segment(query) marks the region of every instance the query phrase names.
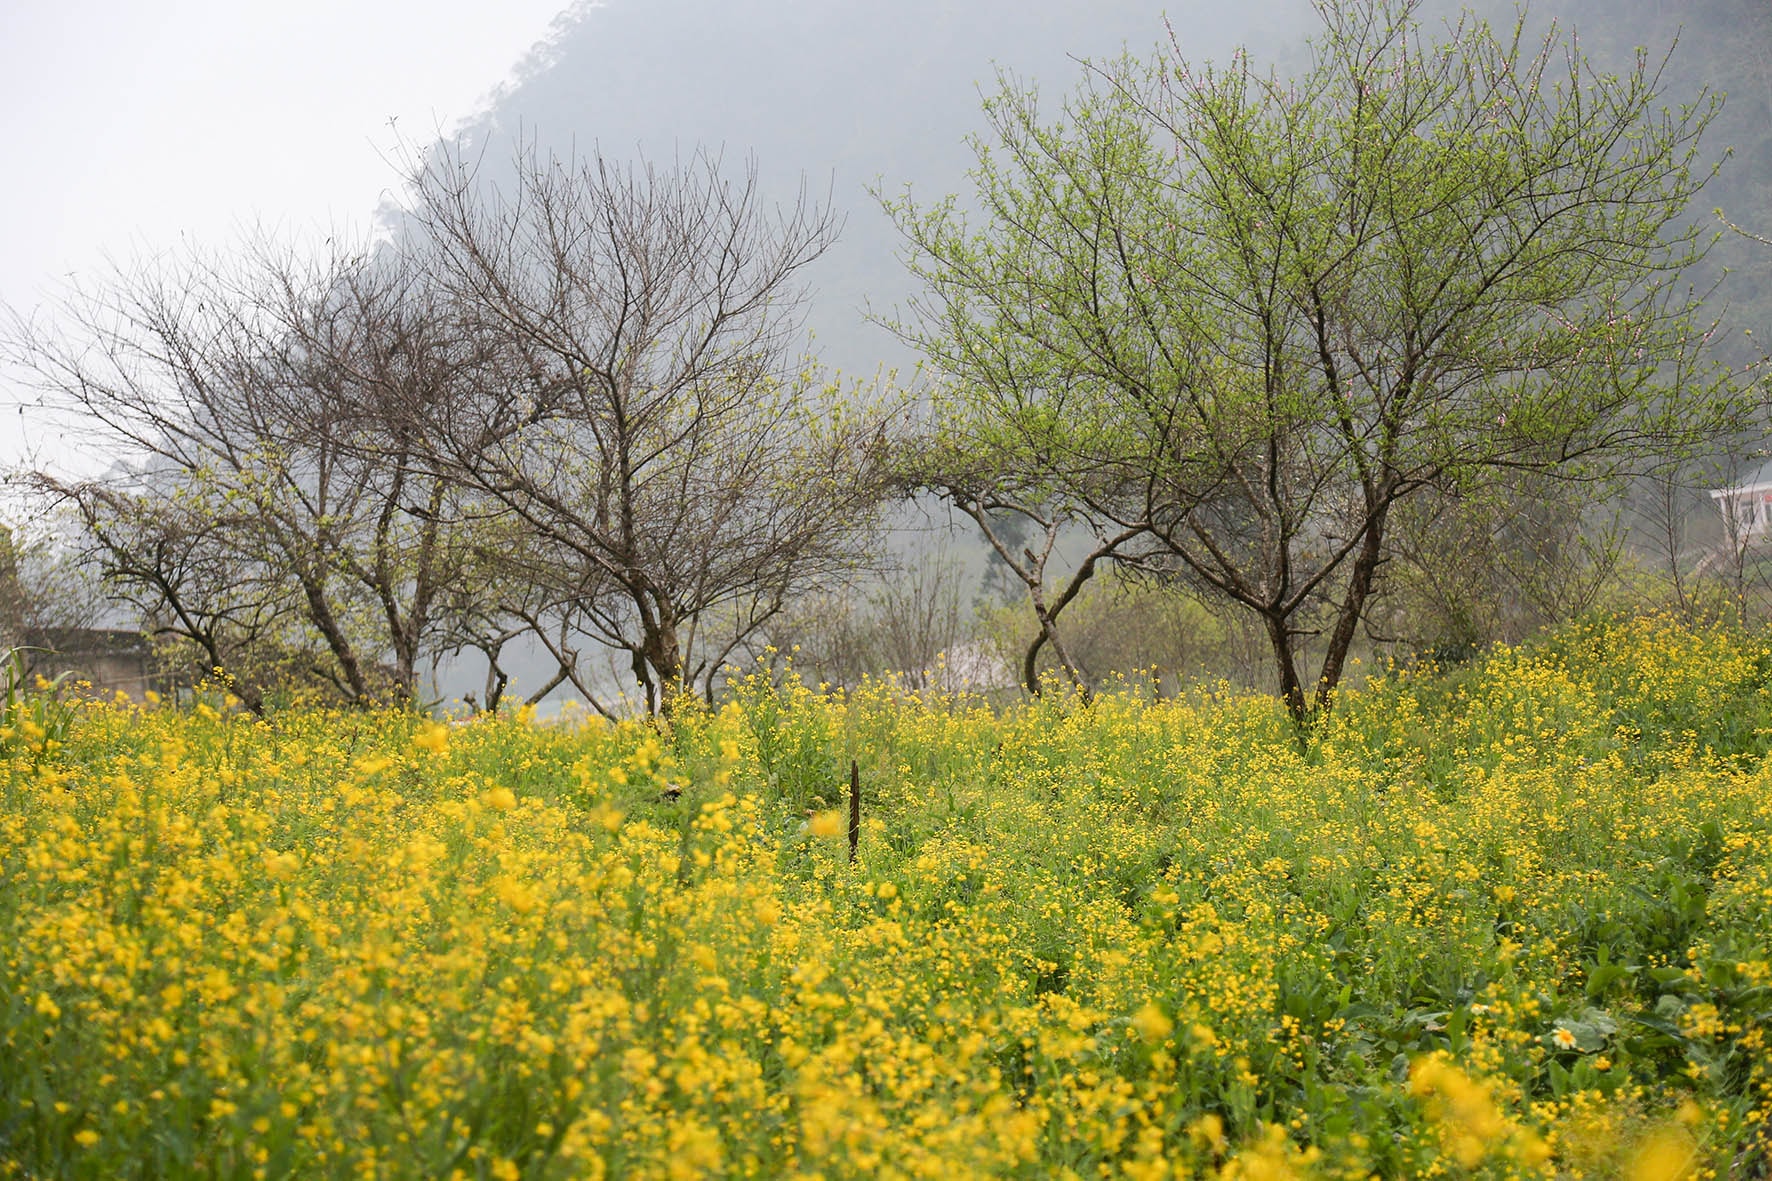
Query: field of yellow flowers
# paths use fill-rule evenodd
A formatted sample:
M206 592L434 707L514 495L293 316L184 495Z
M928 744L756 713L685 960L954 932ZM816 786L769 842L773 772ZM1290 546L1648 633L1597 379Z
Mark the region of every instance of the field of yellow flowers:
M0 1177L937 1177L1766 1177L1772 1169L1772 649L1764 636L1641 620L1593 623L1451 672L1391 676L1343 698L1331 722L1302 743L1273 701L1224 691L1159 702L1129 691L1004 709L876 687L842 698L753 678L720 710L682 709L670 725L501 719L446 726L407 714L282 713L260 721L208 703L182 709L14 700L0 729ZM850 760L861 782L857 857L847 841Z

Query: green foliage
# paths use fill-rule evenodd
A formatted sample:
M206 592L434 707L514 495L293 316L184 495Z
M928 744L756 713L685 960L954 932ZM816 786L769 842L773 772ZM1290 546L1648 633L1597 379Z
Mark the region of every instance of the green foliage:
M1168 691L1180 691L1190 684L1245 670L1245 654L1238 651L1232 623L1214 615L1193 589L1173 583L1146 583L1117 578L1096 578L1068 606L1063 622L1070 648L1094 688L1106 687L1117 677ZM1019 663L1028 628L1025 608L1016 603L999 603L981 611L978 626L981 637L1009 663ZM1042 672L1057 679L1060 673L1053 659L1042 663Z
M73 708L62 693L70 674L64 673L52 679L34 677L28 669L23 648L13 648L0 655L0 759L25 758L38 765L64 743L73 718Z

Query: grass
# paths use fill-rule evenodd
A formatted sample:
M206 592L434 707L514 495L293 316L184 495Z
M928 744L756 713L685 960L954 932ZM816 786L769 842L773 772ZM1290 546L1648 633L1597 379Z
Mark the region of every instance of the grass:
M1226 694L1156 702L1130 692L1002 709L877 686L842 699L751 678L725 707L654 724L536 725L521 717L449 727L406 715L287 713L262 722L213 708L10 705L0 766L0 1177L800 1177L1765 1176L1772 1167L1772 789L1772 652L1766 637L1648 620L1595 622L1448 673L1398 674L1350 695L1303 750L1272 700ZM843 815L850 759L862 768L864 831L852 865Z

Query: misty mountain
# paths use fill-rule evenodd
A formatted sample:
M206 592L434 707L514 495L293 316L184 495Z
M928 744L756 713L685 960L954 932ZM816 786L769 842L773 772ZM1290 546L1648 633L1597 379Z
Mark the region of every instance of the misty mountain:
M888 333L866 321L864 304L887 312L910 288L896 257L897 235L868 189L896 192L910 184L924 201L962 191L972 156L964 137L983 127L979 94L995 90L998 68L1038 83L1055 106L1081 75L1080 59L1106 61L1128 51L1143 57L1171 34L1190 57L1222 57L1239 42L1272 53L1294 52L1314 20L1307 0L1253 0L1238 7L1188 0L1170 6L1168 25L1158 5L1125 0L1078 4L1071 0L907 0L892 4L832 4L801 0L610 0L573 9L492 105L458 134L461 145L484 154L486 173L495 178L516 137L531 138L561 153L595 147L612 159L644 158L666 165L701 145L721 148L734 171L754 155L764 188L790 199L802 180L820 200L826 193L845 222L840 241L817 268L808 320L823 360L855 375L914 362Z

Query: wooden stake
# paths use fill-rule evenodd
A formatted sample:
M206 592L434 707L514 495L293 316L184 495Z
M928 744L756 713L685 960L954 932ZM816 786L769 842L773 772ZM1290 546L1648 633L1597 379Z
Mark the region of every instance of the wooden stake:
M852 759L851 764L848 835L850 863L854 863L857 859L860 834L860 793L859 770L857 761Z

